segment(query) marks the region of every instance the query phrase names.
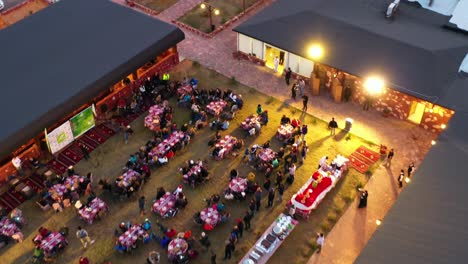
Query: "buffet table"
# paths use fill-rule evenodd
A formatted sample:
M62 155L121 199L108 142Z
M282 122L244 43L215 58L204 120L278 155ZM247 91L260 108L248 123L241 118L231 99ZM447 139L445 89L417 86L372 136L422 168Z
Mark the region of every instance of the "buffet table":
M268 227L259 240L257 240L253 247L249 251L242 259L238 264L262 264L267 263L269 259L281 245L286 237L291 233L299 222L284 214L280 214L278 218Z

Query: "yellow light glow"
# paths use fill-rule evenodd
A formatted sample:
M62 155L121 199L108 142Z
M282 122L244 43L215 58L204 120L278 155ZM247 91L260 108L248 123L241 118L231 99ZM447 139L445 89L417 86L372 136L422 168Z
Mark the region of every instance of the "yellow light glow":
M429 112L432 113L435 111L432 109L430 109Z
M379 226L382 224L382 221L379 219L376 220L376 225Z
M206 4L204 3L203 3L199 6L203 9L207 8L206 7Z
M441 127L443 129L447 128L446 127L446 124L442 124Z
M381 78L377 77L370 77L366 79L364 83L364 86L369 93L372 94L381 94L383 91L384 86L384 82Z
M407 177L405 179L406 184L407 183L411 182L411 179Z
M436 145L436 141L434 140L432 140L431 143L432 145Z
M314 45L309 48L308 53L311 58L316 59L321 58L323 55L323 48L319 45Z
M220 13L221 12L217 9L215 9L214 12L215 15L219 15Z

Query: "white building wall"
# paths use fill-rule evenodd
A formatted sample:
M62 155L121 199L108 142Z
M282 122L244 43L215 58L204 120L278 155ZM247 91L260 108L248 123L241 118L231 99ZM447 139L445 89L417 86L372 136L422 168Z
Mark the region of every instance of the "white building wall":
M290 67L293 72L298 73L299 73L300 60L301 58L295 54L289 53L288 67Z
M252 53L252 41L250 37L240 34L238 34L238 47L239 51L243 52L247 54L248 54Z
M252 39L252 51L251 53L255 54L257 58L264 60L263 53L264 43L258 40L254 39Z
M299 67L299 71L298 74L299 74L306 77L310 77L311 74L313 70L314 64L314 62L310 60L303 58L301 58Z

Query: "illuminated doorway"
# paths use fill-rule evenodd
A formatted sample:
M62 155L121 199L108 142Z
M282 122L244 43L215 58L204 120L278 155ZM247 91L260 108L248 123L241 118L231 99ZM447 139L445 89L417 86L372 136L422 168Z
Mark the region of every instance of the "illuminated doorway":
M278 70L279 73L282 73L284 69L285 60L285 56L286 56L285 52L271 46L267 45L265 45L265 59L266 63L265 65L269 68L274 69L274 63L275 57L278 57L279 61Z
M422 120L423 115L426 107L425 104L419 102L413 101L411 105L410 112L409 110L408 120L417 124L420 124Z

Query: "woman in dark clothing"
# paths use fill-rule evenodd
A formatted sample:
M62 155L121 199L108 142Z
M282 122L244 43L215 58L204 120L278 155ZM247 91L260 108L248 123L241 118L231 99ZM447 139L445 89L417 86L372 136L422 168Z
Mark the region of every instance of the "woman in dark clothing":
M361 192L358 208L365 208L367 206L367 202L368 194L367 190L358 189L360 190L358 191L362 191Z

